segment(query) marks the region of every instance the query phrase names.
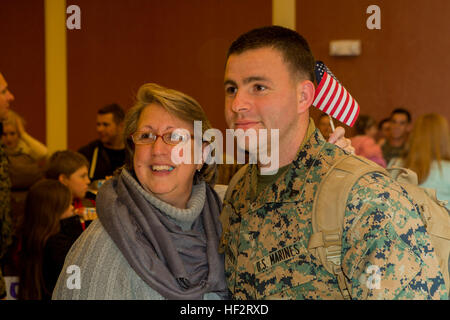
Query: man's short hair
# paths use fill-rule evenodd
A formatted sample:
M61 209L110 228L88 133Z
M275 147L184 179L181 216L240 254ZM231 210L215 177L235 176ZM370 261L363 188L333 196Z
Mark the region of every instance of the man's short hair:
M409 111L403 108L396 108L391 112L390 119L396 114L403 114L407 116L407 119L408 123L411 123L411 115Z
M254 29L242 35L233 42L230 47L227 54L227 60L233 54L240 54L248 50L264 48L267 47L276 49L281 52L286 63L290 66L290 70L293 75L298 78L305 78L313 82L315 78L315 60L306 39L296 32L290 29L278 26L269 26L255 29Z
M85 156L77 152L69 150L62 151L58 151L54 152L48 161L45 172L45 177L48 179L58 179L61 174L62 174L68 178L76 171L85 165L89 169L89 163Z
M114 104L109 104L99 109L97 113L102 115L111 113L116 124L122 123L125 117L125 113L123 109L119 104L113 103Z

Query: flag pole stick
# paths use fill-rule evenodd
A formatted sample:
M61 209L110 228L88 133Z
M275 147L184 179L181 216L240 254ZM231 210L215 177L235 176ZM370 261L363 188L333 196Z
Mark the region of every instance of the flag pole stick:
M335 131L335 127L331 116L329 115L328 115L331 127L333 132Z

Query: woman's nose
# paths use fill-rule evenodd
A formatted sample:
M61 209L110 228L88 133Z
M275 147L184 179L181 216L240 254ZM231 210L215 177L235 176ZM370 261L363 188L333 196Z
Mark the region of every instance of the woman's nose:
M161 136L158 136L152 146L152 154L154 154L158 155L167 153L167 150L169 150L170 146L166 144Z

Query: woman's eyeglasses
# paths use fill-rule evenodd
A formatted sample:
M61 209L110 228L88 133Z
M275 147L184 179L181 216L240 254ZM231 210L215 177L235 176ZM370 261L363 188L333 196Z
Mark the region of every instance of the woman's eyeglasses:
M193 136L185 130L173 130L175 131L168 132L161 135L156 134L152 132L146 131L137 131L131 135L134 144L139 145L146 145L155 143L158 137L161 137L166 144L174 146L187 141Z

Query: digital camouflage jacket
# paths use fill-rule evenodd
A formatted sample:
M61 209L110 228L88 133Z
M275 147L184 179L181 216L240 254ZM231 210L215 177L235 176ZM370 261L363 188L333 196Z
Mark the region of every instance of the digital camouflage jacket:
M318 259L308 251L308 242L312 233L311 216L313 201L318 185L332 164L334 155L343 154L343 150L325 141L316 129L300 150L288 169L275 183L256 196L257 165L249 165L244 175L239 179L225 202L222 213L223 231L220 250L226 252L225 267L228 286L234 299L342 299L336 278L321 265ZM391 179L380 174L366 174L354 185L348 197L344 223L341 258L343 271L351 286L351 299L447 299L447 293L436 255L416 207L402 188L391 184Z
M8 168L8 163L7 156L4 150L3 145L0 144L0 233L0 259L4 256L12 240L12 223L10 209L10 195L11 185ZM2 274L2 270L0 268L0 299L6 297L6 291L4 279Z

